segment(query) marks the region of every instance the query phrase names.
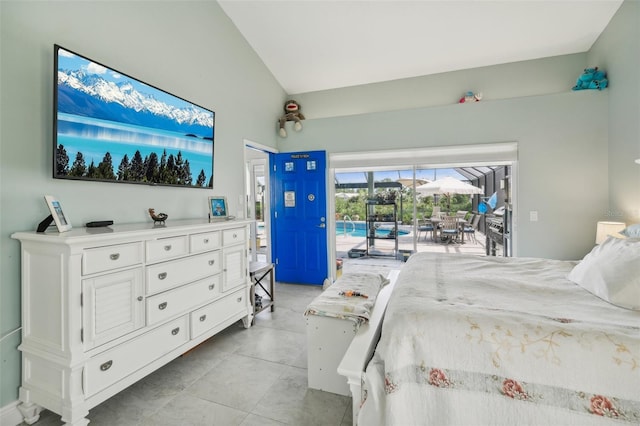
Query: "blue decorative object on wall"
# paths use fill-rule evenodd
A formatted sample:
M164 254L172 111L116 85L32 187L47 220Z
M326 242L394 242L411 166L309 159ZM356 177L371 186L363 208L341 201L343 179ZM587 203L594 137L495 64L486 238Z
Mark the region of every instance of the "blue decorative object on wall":
M606 72L598 69L598 67L594 67L592 68L586 68L582 74L578 78L575 85L571 90L584 90L588 89L601 90L608 86L608 81L606 77Z

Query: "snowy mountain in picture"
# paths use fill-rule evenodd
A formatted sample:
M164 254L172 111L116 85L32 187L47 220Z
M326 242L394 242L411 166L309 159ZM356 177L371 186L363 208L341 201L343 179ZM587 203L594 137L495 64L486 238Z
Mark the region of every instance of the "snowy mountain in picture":
M213 113L188 103L184 102L185 106L176 106L160 100L151 93L144 93L135 89L132 83L126 79L120 82L108 81L98 75L87 73L83 70L67 70L59 69L57 74L58 88L58 112L97 118L112 121L191 134L204 138L212 138L214 120ZM150 87L150 92L158 90Z

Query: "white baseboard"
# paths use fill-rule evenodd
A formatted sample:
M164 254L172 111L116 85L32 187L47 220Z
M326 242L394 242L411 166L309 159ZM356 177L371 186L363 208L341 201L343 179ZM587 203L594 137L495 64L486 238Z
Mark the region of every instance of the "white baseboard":
M17 407L21 401L17 400L1 408L0 409L0 425L7 426L15 426L20 425L23 421L23 417L21 413Z

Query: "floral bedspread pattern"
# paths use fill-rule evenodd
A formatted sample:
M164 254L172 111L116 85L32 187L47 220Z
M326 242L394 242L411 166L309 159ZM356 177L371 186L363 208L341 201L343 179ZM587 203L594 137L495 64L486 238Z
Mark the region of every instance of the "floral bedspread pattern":
M384 382L384 392L388 395L398 391L403 384L408 383L423 385L427 384L434 387L485 393L500 397L561 408L627 421L636 424L640 423L640 401L619 398L536 383L525 383L512 378L482 373L454 370L446 370L421 364L409 366L400 371L397 370L385 373Z
M387 309L381 337L373 359L367 368L365 383L366 399L360 412L360 424L414 425L431 424L610 424L640 424L640 312L615 307L594 296L565 278L576 262L521 258L488 258L421 253L410 258L400 274Z
M359 325L364 322L369 320L376 299L379 292L383 286L389 283L389 280L381 274L365 273L350 273L345 274L313 300L308 306L304 315L315 315L333 317L352 321ZM359 295L357 296L349 295L351 292Z

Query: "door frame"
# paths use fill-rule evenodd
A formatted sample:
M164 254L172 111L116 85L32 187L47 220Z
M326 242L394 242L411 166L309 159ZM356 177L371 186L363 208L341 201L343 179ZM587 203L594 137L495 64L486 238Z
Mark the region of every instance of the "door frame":
M509 193L511 213L510 255L516 258L518 254L518 227L519 163L518 159L519 143L514 141L464 145L432 146L427 147L349 152L328 152L327 182L327 195L329 199L327 203L328 213L327 218L335 218L335 171L359 171L371 169L382 170L392 170L400 168L408 169L417 167L422 168L438 168L507 165L511 167L511 173L509 185ZM335 220L328 220L329 244L329 263L335 265L336 259L335 243L336 239L336 227ZM331 276L335 279L337 271L333 270ZM414 250L416 244L414 237Z
M244 162L245 170L244 177L245 201L247 204L247 212L253 213L247 217L255 221L250 225L250 235L251 261L255 261L258 247L256 246L257 236L257 223L255 220L255 207L248 208L255 205L250 203L255 203L254 182L253 166L257 164L264 163L265 167L265 202L263 214L265 229L264 231L267 236L266 261L272 263L271 250L271 243L272 239L271 230L271 206L270 202L271 190L271 184L269 180L269 171L270 167L269 154L280 152L276 149L244 138ZM248 158L247 150L249 149L264 152L264 159L254 160Z

